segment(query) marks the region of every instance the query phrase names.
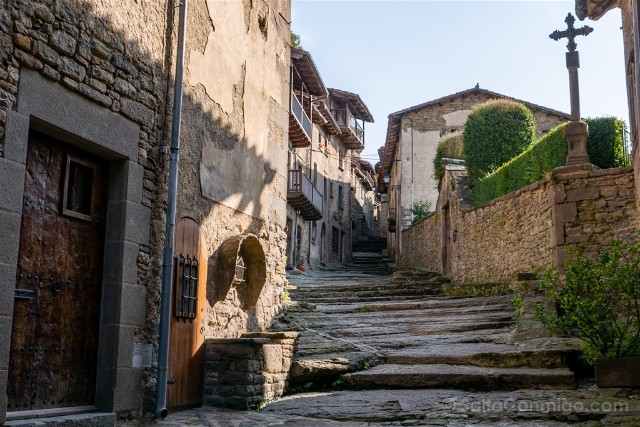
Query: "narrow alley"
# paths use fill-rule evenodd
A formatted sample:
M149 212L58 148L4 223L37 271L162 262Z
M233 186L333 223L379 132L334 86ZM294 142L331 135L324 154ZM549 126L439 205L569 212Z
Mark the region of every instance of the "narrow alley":
M640 425L640 399L628 390L596 388L588 378L583 378L574 342L548 336L525 309L519 317L508 289L492 284L473 286L451 284L447 278L431 271L400 270L390 275L386 270L386 259L375 253L354 253L353 263L333 270L318 270L290 276L290 298L286 313L279 317L275 329L301 332L290 371L288 396L266 403L256 412L204 407L172 414L158 425L263 426L404 425L495 426ZM495 296L468 296L490 294Z

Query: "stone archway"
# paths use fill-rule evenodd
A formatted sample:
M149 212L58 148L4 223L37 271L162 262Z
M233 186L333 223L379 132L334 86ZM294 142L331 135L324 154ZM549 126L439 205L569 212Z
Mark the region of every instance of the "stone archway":
M219 254L218 270L215 274L215 287L213 295L215 301L223 301L227 295L232 286L236 287L241 306L245 310L256 305L266 280L266 258L264 248L258 237L252 234L244 234L231 237L224 241L220 247Z

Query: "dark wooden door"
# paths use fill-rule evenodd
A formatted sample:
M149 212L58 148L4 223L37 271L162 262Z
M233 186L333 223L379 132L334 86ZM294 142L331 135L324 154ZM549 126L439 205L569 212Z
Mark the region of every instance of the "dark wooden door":
M32 130L29 139L20 238L7 393L9 411L86 405L94 403L98 334L100 312L101 284L107 190L107 164L100 159Z
M170 339L167 404L169 408L196 406L202 404L204 372L204 331L206 312L207 249L198 224L192 219L184 217L176 222L174 250L174 279L172 301L172 320L170 328Z

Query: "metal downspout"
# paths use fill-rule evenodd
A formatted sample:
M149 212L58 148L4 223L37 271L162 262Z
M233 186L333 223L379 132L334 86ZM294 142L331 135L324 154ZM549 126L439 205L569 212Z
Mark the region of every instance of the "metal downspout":
M186 20L188 0L174 0L180 4L176 67L176 73L174 86L173 114L169 166L168 193L163 267L159 339L157 384L156 415L163 418L167 416L168 412L166 404L168 373L169 339L171 314L171 305L170 307L172 285L174 241L176 208L181 121L181 115L183 92L183 75L186 32Z

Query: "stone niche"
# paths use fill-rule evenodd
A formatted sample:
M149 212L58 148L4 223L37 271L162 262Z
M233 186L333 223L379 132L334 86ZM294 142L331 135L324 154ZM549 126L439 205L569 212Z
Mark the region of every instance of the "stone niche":
M282 396L287 387L290 367L298 333L294 332L261 332L245 334L241 338L229 339L209 339L205 341L205 369L204 404L242 409L255 409L265 402L274 400Z
M235 287L241 307L245 310L256 306L266 280L266 262L265 251L258 237L252 234L244 234L231 237L223 242L219 250L218 267L214 274L215 285L213 295L215 301L224 301L231 288Z

